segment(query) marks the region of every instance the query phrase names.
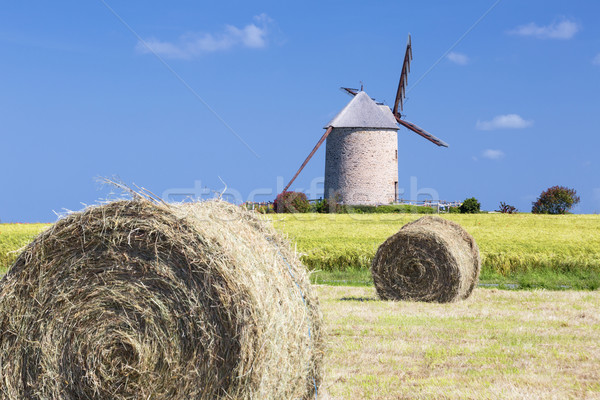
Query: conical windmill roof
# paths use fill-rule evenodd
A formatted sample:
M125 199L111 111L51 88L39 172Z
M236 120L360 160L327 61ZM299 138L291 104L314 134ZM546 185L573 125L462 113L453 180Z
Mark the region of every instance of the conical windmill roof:
M389 107L383 105L379 105L369 97L366 92L362 91L356 94L353 98L325 127L344 128L377 128L399 130L396 121Z

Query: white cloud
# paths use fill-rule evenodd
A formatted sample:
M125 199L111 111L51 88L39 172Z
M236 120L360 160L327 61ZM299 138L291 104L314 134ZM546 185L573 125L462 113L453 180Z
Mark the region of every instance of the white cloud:
M481 130L511 129L519 129L526 128L533 125L533 120L525 120L520 116L516 114L507 114L505 115L500 115L495 117L489 121L482 121L478 120L476 124L476 129Z
M522 25L508 32L508 33L521 36L531 36L542 39L571 39L581 28L579 24L574 21L563 18L561 21L552 23L552 24L544 26L539 26L534 22L524 25Z
M447 56L448 59L454 63L458 65L467 65L469 62L469 58L467 55L460 53L454 52L450 52Z
M498 160L504 157L506 155L501 150L487 149L482 152L482 157L487 158L493 160Z
M600 53L598 54L593 58L592 63L595 65L600 66Z
M267 46L268 25L273 21L266 14L262 14L254 17L254 22L241 28L230 25L226 25L224 31L218 34L208 33L195 33L183 35L175 42L163 41L153 38L147 39L143 42L139 42L136 46L136 50L141 53L154 53L169 58L189 59L208 53L227 50L236 46L240 46L250 48L263 48Z

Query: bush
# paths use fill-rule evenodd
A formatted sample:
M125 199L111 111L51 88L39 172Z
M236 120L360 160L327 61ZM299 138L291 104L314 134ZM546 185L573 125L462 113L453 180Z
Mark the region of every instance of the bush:
M341 195L337 192L333 197L329 197L331 198L325 200L327 207L325 212L330 213L338 213L342 214L344 213L348 213L350 207L346 205L341 203Z
M576 193L575 189L573 189L561 186L553 186L542 192L536 202L532 203L532 213L539 214L567 214L574 205L580 202L580 198Z
M374 212L377 213L401 213L403 209L402 205L383 205L375 207Z
M423 206L410 205L406 204L394 204L392 205L381 205L377 206L365 205L356 205L347 207L347 212L357 214L371 214L375 213L379 214L396 213L428 214L434 213L437 211L433 207Z
M310 205L305 194L301 192L285 191L278 195L274 202L274 208L277 213L307 213L310 209Z
M376 206L364 205L354 205L352 206L348 206L347 209L348 213L359 214L371 214L376 212Z
M260 205L255 208L255 211L259 213L264 214L272 213L274 210L267 205Z
M500 202L499 210L498 211L502 213L513 214L513 213L517 213L519 211L514 206L507 204L503 202Z
M479 213L480 211L480 203L476 198L472 197L472 198L465 199L460 207L459 206L460 213Z
M311 211L313 212L322 213L329 213L329 204L327 200L328 199L321 198L315 202L311 207Z
M343 213L362 214L385 213L401 213L424 214L431 214L436 212L435 208L427 206L420 206L404 204L377 205L344 205L339 203L339 196L337 196L332 199L325 199L321 198L311 205L310 211L320 213Z
M427 206L421 206L405 204L400 205L384 206L378 207L378 212L390 212L401 213L422 214L431 214L436 213L437 209ZM388 206L392 211L386 211ZM383 207L387 207L386 208L382 209Z

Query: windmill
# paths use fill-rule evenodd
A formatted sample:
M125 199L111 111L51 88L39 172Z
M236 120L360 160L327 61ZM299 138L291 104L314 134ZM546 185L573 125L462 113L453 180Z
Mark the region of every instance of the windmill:
M343 204L387 204L397 200L398 184L397 139L398 124L412 131L439 146L448 147L448 144L414 124L403 119L402 111L406 94L407 79L412 58L411 36L409 35L401 73L393 108L376 102L361 89L340 88L354 98L325 127L325 132L283 191L286 192L326 139L325 198L335 198Z

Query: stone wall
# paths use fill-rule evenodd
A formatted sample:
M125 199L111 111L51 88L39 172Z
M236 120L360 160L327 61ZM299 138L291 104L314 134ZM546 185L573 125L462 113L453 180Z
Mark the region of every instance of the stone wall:
M346 128L334 128L326 140L325 193L325 197L331 199L336 193L341 203L353 205L368 205L389 204L395 200L395 187L398 181L397 138L397 131L384 129Z

